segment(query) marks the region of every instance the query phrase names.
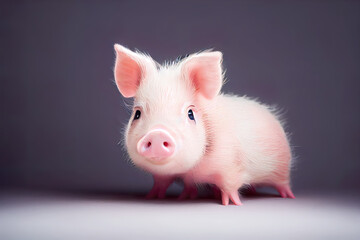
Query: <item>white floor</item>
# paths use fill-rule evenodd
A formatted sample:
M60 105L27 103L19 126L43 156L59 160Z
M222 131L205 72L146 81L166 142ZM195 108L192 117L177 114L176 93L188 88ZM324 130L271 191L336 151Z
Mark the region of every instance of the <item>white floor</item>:
M0 240L16 239L110 239L257 239L360 239L360 196L349 197L339 196L324 196L308 194L298 194L295 200L269 196L242 197L243 206L221 206L218 201L210 199L201 199L190 201L178 201L174 199L149 201L138 196L130 195L85 194L79 195L39 194L9 191L0 194Z

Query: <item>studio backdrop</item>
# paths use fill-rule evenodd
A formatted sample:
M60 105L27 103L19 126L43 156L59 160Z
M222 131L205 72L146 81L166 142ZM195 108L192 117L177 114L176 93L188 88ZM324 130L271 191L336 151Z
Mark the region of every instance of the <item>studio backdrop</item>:
M256 97L262 102L279 106L284 117L296 158L292 176L293 191L360 191L360 38L360 1L134 1L1 1L0 6L0 110L0 187L16 187L42 189L96 190L134 192L147 192L152 184L152 177L130 165L125 149L121 145L123 129L131 114L114 83L113 70L115 56L113 45L119 43L133 50L138 49L150 54L157 61L162 63L182 55L210 48L223 52L227 82L223 88L223 92Z

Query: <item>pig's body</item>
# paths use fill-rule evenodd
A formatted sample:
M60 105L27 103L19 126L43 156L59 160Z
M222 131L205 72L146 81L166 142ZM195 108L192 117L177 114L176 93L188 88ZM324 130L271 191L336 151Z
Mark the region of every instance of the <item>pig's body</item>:
M269 185L275 187L283 197L294 198L289 186L291 152L287 137L279 120L270 108L246 97L240 97L220 94L223 79L221 66L222 54L218 52L205 52L192 55L178 63L163 66L159 66L148 56L133 52L116 44L117 58L115 69L115 75L116 83L121 93L126 97L134 97L133 114L125 133L125 141L128 152L134 164L153 174L154 178L154 186L148 195L149 198L157 197L161 198L165 197L166 190L175 179L181 177L184 181L184 190L179 198L195 197L197 193L196 184L207 183L215 185L221 191L222 203L226 206L230 200L237 205L241 205L237 190L244 185L256 186L261 185Z
M202 107L204 114L204 120L207 131L208 144L204 156L195 167L182 176L187 184L196 183L211 183L226 191L236 191L245 184L250 185L271 185L277 188L287 187L289 183L289 170L291 159L291 153L286 135L277 117L271 112L269 108L253 100L243 97L224 95L219 95L210 102L203 100Z

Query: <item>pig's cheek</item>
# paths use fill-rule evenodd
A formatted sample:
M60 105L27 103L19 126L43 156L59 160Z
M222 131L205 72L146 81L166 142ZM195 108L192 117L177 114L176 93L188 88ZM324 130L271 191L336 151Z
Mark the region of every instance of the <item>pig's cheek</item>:
M184 147L183 144L183 138L181 137L177 137L176 142L176 147L174 152L174 156L177 156L181 151Z
M130 124L127 134L126 139L126 143L128 151L132 153L132 155L133 155L137 153L137 147L136 149L137 143L141 137L139 133L138 134L138 130L136 127L137 123L134 123L134 122Z
M203 116L201 111L195 111L195 118L196 122L198 122L202 121L202 116Z
M182 117L178 117L176 122L177 126L181 126L182 125L184 121L183 122L183 117L181 116Z
M132 134L131 135L131 131L129 131L126 137L126 146L128 151L130 155L134 153L134 149L136 149L132 146L134 146L133 142L134 142L133 138L134 138Z
M130 122L128 124L127 136L130 137L130 136L132 137L136 137L140 134L138 133L141 127L142 121L142 119L138 119L136 120L130 120Z
M140 166L141 161L142 157L138 154L137 149L137 138L133 137L129 137L127 144L127 150L129 155L131 159L134 164Z

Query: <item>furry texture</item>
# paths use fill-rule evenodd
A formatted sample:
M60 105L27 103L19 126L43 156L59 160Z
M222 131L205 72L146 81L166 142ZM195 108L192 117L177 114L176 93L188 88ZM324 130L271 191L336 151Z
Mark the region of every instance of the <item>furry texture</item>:
M177 62L160 66L147 55L133 52L119 45L115 45L117 57L114 70L116 84L124 97L134 97L133 113L125 132L125 143L130 157L134 164L154 175L154 186L147 197L165 197L166 188L177 178L182 178L185 186L180 198L194 198L197 193L196 184L203 183L213 184L220 190L223 205L227 205L230 199L235 205L241 205L237 190L244 185L258 186L263 185L270 185L276 188L283 197L294 197L289 186L291 160L292 158L288 140L282 125L273 109L254 100L244 97L222 94L220 92L224 77L221 64L223 55L219 52L206 51L191 55ZM170 134L176 143L175 153L166 159L147 159L138 152L136 147L139 140L156 127ZM189 119L188 112L191 108L194 114L195 121ZM140 119L134 119L134 114L137 110L141 112Z

